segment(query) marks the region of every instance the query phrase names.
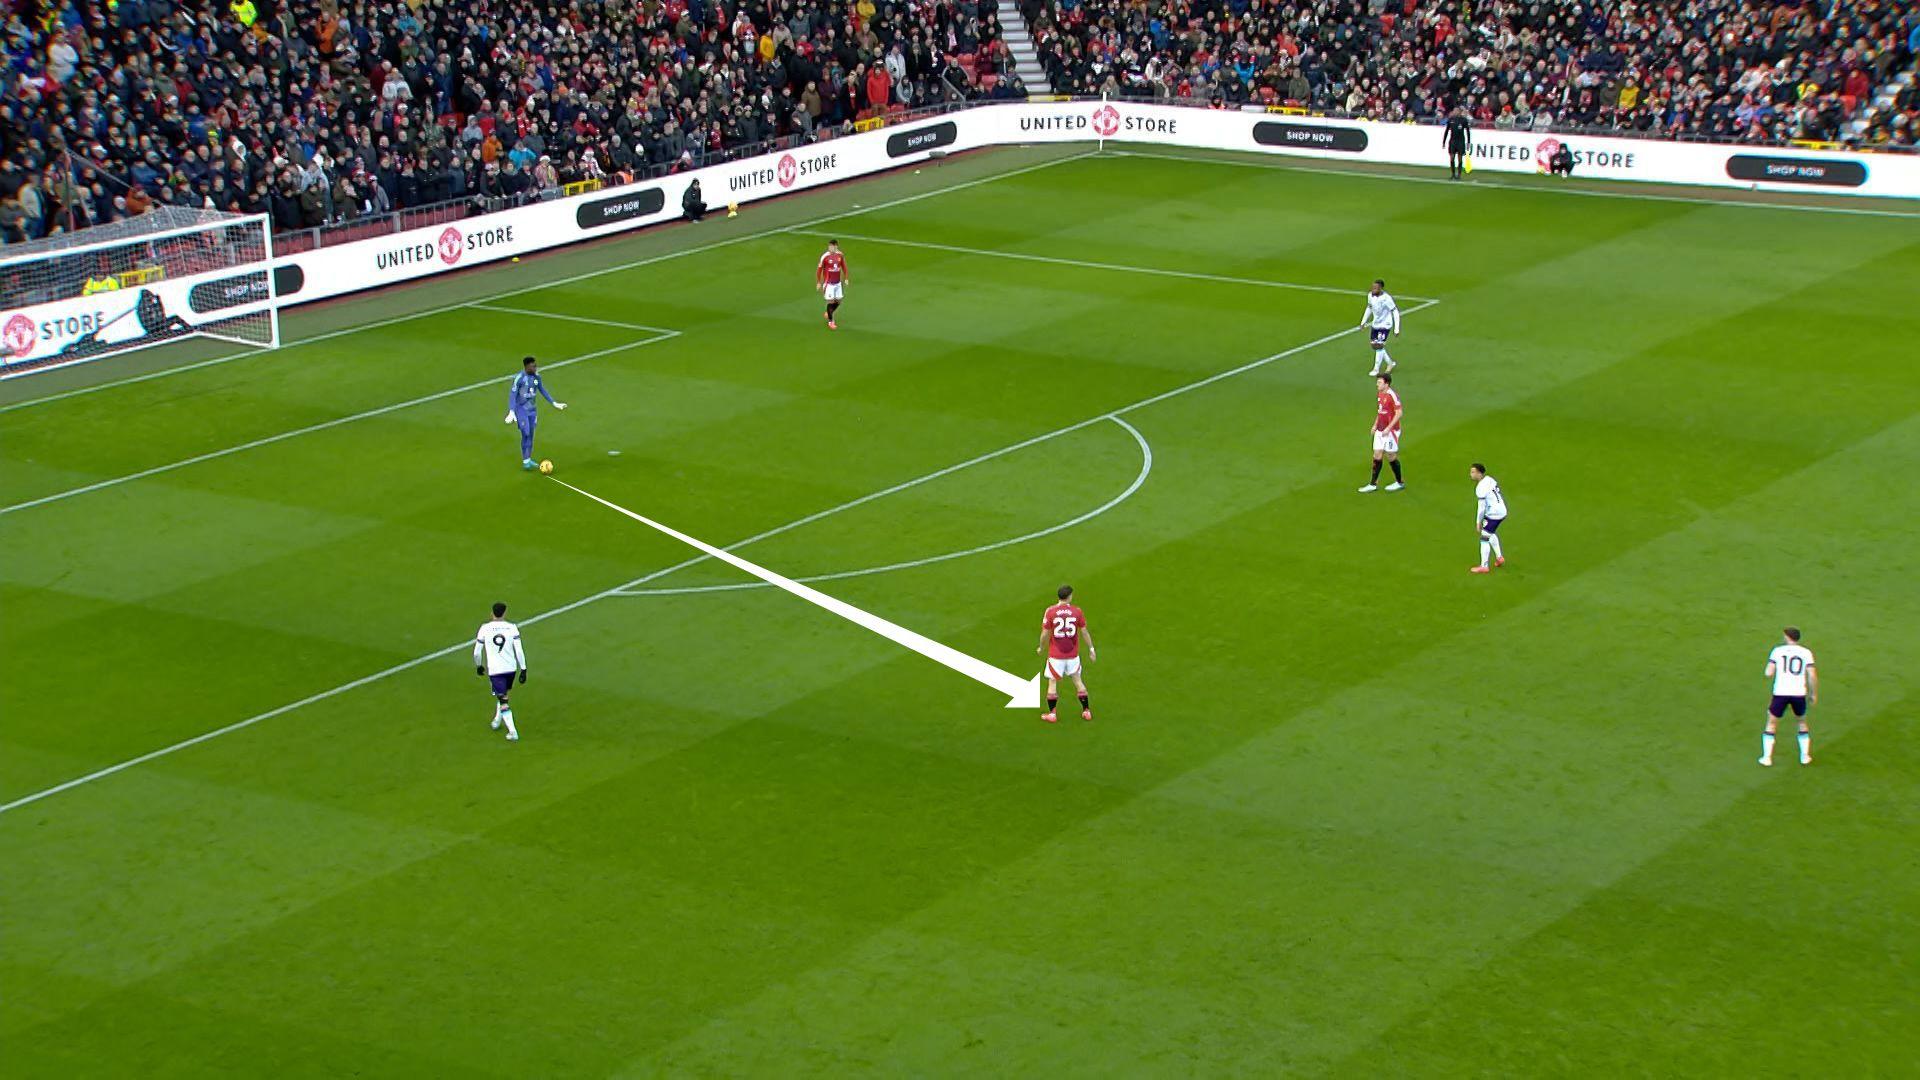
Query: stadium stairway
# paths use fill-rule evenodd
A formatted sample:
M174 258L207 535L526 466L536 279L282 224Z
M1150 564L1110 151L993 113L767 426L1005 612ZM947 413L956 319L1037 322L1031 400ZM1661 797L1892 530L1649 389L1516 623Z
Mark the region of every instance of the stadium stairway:
M1040 64L1028 25L1017 3L1012 0L998 0L999 17L1005 43L1014 59L1015 72L1031 94L1051 94L1053 90L1044 69Z

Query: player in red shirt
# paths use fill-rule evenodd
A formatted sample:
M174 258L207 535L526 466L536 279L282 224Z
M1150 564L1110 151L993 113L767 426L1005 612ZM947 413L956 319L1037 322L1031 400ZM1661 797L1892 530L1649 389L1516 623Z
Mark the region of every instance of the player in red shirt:
M1368 484L1358 488L1360 493L1377 491L1383 458L1391 465L1394 481L1385 488L1389 492L1401 490L1404 486L1398 452L1403 410L1399 397L1392 387L1391 374L1377 375L1377 410L1372 435L1373 452L1371 478Z
M1072 678L1083 709L1082 718L1091 722L1090 697L1082 676L1079 649L1081 641L1085 641L1090 662L1098 659L1082 610L1070 602L1073 591L1071 586L1062 585L1057 593L1060 602L1049 607L1043 615L1040 643L1036 651L1047 656L1047 710L1042 719L1050 723L1057 722L1058 680Z
M829 240L827 250L819 260L816 277L816 285L826 301L825 313L826 325L831 330L837 329L835 314L842 301L845 283L848 279L845 256L841 253L837 240Z

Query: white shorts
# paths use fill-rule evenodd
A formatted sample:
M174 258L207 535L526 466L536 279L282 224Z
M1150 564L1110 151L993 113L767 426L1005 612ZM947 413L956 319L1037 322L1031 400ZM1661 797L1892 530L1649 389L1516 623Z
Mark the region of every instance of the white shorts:
M838 301L842 300L844 292L844 283L837 283L823 285L823 293L826 300L830 302Z
M1049 678L1057 680L1074 678L1081 672L1081 661L1078 657L1068 658L1055 658L1049 657L1046 666L1047 674Z
M1398 449L1399 435L1391 431L1383 431L1375 429L1372 434L1372 446L1375 451L1391 453L1397 453Z

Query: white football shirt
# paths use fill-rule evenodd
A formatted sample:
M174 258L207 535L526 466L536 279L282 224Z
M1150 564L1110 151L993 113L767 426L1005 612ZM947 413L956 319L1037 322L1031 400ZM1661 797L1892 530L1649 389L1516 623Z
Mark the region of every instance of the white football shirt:
M1808 677L1815 665L1814 655L1806 648L1797 644L1783 644L1774 648L1769 656L1768 669L1773 677L1773 694L1777 696L1794 697L1805 697L1808 692Z
M484 664L489 675L511 674L526 668L526 659L517 625L504 620L491 620L480 627L475 639L474 658L476 665Z
M1490 475L1485 475L1476 483L1477 517L1484 519L1503 519L1507 516L1508 510L1498 481Z
M1390 294L1383 292L1378 295L1368 294L1366 301L1366 311L1363 317L1363 324L1376 328L1390 328L1398 332L1400 325L1400 314L1396 303Z

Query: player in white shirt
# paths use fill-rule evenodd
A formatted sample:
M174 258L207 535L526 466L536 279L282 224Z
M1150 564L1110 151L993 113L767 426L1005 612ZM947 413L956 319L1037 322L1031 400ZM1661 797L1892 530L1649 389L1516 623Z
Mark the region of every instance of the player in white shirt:
M1374 354L1373 365L1370 375L1375 376L1392 371L1397 365L1387 351L1388 336L1400 334L1401 328L1400 312L1394 299L1385 291L1383 279L1375 279L1368 294L1360 325L1369 329L1371 346Z
M519 628L504 619L508 605L496 602L492 607L492 619L481 625L476 636L473 653L477 673L489 678L492 692L496 699L496 709L491 728L498 731L504 725L508 741L517 741L518 736L509 702L509 693L517 673L519 683L524 684L527 678L527 665Z
M1505 561L1498 532L1508 512L1501 488L1497 480L1488 475L1484 464L1476 462L1470 466L1470 476L1475 482L1476 511L1475 518L1480 550L1480 564L1469 569L1475 573L1490 573L1492 567L1504 566Z
M1798 742L1801 765L1811 764L1810 733L1806 716L1807 709L1817 701L1817 677L1814 654L1800 644L1800 631L1794 627L1785 627L1783 643L1771 650L1764 674L1772 680L1772 695L1762 739L1763 750L1758 763L1771 767L1777 722L1790 708L1798 720Z

